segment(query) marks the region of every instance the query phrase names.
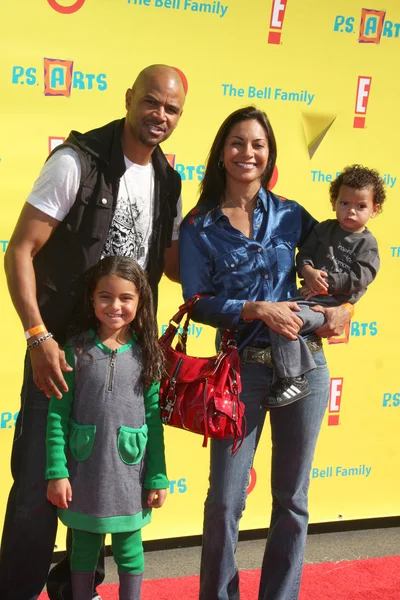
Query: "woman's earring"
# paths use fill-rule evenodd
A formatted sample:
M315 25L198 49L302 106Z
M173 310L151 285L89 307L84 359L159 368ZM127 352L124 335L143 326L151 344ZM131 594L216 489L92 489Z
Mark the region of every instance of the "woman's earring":
M217 167L221 170L223 169L225 165L224 164L223 160L221 159L220 158L217 164Z

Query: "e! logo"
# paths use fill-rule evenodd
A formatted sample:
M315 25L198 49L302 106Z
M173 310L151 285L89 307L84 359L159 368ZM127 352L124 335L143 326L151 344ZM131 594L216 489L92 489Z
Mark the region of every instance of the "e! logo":
M183 86L185 94L186 95L188 91L188 83L187 79L185 75L179 68L175 67L173 67L174 69L179 75L182 81Z
M77 0L74 2L69 6L65 6L61 4L56 0L47 0L47 1L51 8L58 12L62 14L72 14L76 12L82 7L85 2L85 0Z
M268 190L270 190L272 191L276 184L278 179L278 169L276 165L275 165L270 181L268 185Z
M250 472L249 483L247 489L247 494L250 494L254 489L256 485L257 481L257 475L255 470L254 467L252 467Z

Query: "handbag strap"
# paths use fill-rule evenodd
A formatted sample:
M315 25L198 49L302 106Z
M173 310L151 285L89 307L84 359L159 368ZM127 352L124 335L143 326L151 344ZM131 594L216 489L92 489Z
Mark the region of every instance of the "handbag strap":
M186 350L188 331L190 321L193 309L198 300L207 296L198 295L196 294L179 307L178 311L169 321L169 325L167 329L160 339L161 346L171 345L183 318L186 314L186 318L179 336L179 350L186 354ZM260 320L245 339L238 345L238 353L255 337L262 327L264 323ZM222 332L221 349L228 347L230 345L236 345L230 330L225 330Z
M195 295L179 307L178 311L169 321L169 325L167 329L160 339L160 344L164 346L170 346L174 338L184 316L186 315L186 319L182 329L182 333L180 335L180 344L182 347L181 351L186 353L186 342L188 333L188 329L193 309L193 308L201 296Z

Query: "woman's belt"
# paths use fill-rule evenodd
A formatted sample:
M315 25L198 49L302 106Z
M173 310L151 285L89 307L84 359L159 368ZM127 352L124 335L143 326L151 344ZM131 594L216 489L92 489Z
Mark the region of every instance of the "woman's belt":
M254 363L263 364L272 369L274 368L274 364L271 345L269 345L265 348L257 348L248 346L244 347L240 354L242 364ZM323 346L321 338L316 338L312 339L306 339L305 341L311 353L313 354L321 350Z

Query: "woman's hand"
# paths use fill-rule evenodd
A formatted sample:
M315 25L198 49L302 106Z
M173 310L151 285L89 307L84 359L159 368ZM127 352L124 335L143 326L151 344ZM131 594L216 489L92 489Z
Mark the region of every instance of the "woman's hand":
M345 306L331 307L325 307L318 305L311 307L314 311L323 313L326 319L326 323L315 332L318 336L325 337L329 337L341 334L346 324L350 322L351 318L350 312Z
M295 302L279 302L275 303L262 301L246 302L243 307L241 317L247 320L260 319L271 329L291 340L296 340L299 331L303 324L302 320L294 313L301 310Z
M305 281L305 285L308 289L310 294L316 295L319 294L327 293L329 286L326 280L328 275L325 271L313 268L311 265L305 265L301 271L301 275Z
M59 508L68 509L68 502L72 502L72 489L68 478L62 478L60 479L55 479L49 480L48 484L47 493L47 499L53 504Z
M155 489L151 489L153 490L149 490L147 503L150 507L154 508L158 508L162 507L166 499L167 495L167 490L165 489L161 489L157 490Z

